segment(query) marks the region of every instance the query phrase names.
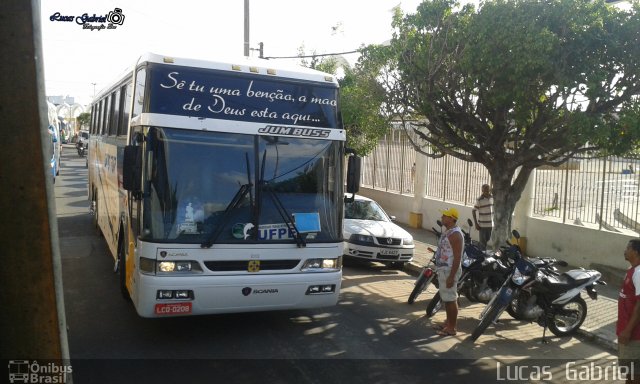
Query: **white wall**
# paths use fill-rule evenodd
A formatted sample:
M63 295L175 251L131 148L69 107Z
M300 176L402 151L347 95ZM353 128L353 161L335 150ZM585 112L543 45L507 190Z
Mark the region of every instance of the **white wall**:
M571 265L588 267L592 263L604 265L626 270L630 265L625 260L623 254L628 242L633 236L569 224L565 224L543 219L527 217L528 225L526 236L528 237L527 252L530 256L543 257L552 257L567 261Z
M564 224L534 217L514 218L513 223L522 223L525 230L518 229L527 240L526 249L528 255L534 257L554 257L565 261L574 266L581 266L587 268L593 263L624 269L628 269L628 264L624 259L623 253L628 241L636 236L616 233L568 224ZM396 216L397 220L402 223L409 223L409 212L423 213L422 227L428 229L435 225L436 220L441 217L440 210L452 207L459 209L460 217L459 224L464 228L467 218L472 218L471 207L464 206L425 198L420 199L405 195L366 188L361 186L359 194L376 200L385 210L390 215ZM472 236L477 239L477 231L472 231Z

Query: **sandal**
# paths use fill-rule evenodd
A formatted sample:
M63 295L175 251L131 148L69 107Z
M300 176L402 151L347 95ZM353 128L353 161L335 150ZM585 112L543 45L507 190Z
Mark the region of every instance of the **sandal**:
M437 335L442 336L456 336L457 332L456 331L452 331L444 329L441 329L436 332Z
M432 329L437 330L435 331L440 331L445 329L447 327L443 324L434 324L432 327Z

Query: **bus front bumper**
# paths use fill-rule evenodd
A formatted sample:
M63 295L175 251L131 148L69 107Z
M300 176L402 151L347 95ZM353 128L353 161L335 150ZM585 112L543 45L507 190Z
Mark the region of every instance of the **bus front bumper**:
M332 306L338 302L342 272L318 272L314 273L214 276L209 275L189 276L155 276L138 274L137 298L133 298L139 315L143 317L157 317L199 315L296 309Z

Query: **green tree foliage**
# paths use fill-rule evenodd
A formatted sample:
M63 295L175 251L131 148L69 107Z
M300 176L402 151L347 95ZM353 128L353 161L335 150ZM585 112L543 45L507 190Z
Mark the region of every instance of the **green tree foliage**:
M90 123L91 117L90 113L86 112L79 114L76 119L77 122L81 129L88 127Z
M359 156L364 156L370 153L376 146L381 138L389 131L389 118L382 107L387 93L377 79L379 68L374 71L370 71L371 65L364 67L357 65L352 69L345 60L339 60L334 57L330 57L322 59L313 56L310 60L302 59L301 64L315 69L336 75L342 70L338 79L340 87L340 101L343 124L347 135L347 146L355 150ZM300 56L304 56L304 50L299 50Z
M542 165L559 165L573 157L626 153L637 147L640 134L640 7L636 1L629 10L622 10L599 0L486 0L477 9L472 5L461 6L453 0L428 0L419 5L415 13L404 15L397 11L393 20L394 36L389 46L367 46L359 66L369 68L379 68L378 81L386 90L385 108L402 119L415 121L415 131L420 139L416 143L419 150L429 147L435 151L432 156L452 155L463 160L482 163L491 175L496 205L494 243L502 243L507 237L514 208L533 169Z

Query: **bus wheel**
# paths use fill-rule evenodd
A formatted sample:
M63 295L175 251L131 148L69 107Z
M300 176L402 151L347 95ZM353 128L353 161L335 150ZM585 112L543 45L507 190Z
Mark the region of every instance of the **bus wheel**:
M122 239L120 239L118 247L118 254L116 262L116 268L119 275L118 276L119 285L121 293L125 299L129 300L130 296L126 286L126 262L125 241Z

